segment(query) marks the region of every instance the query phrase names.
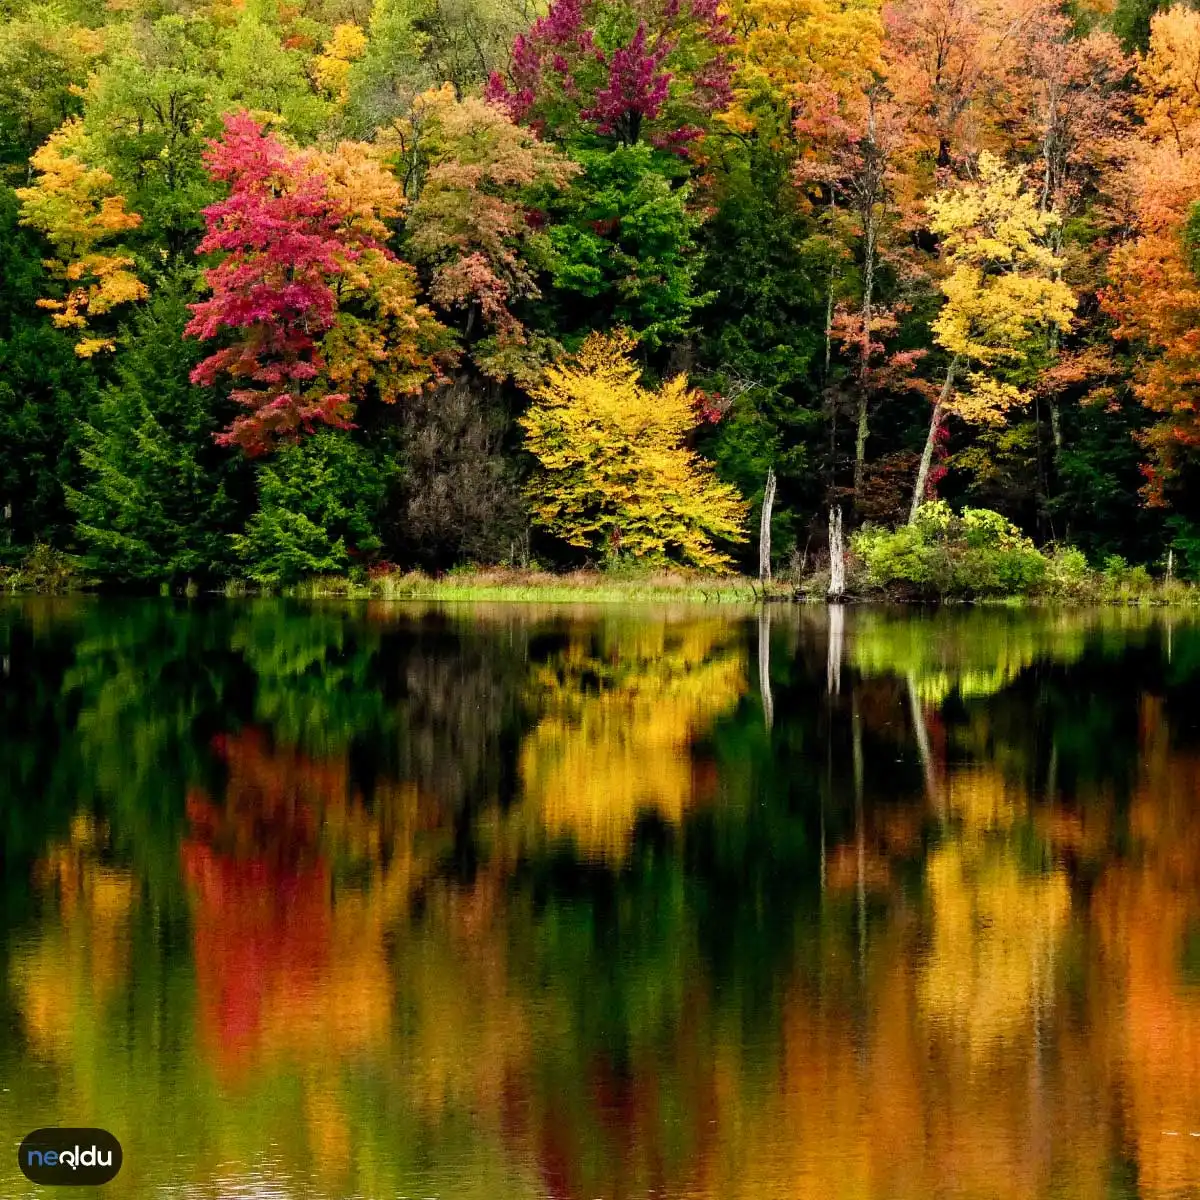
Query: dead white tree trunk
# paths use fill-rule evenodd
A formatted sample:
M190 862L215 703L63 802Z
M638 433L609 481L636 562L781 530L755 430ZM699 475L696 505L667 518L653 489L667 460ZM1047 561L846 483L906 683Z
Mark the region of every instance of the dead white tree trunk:
M830 579L828 593L828 600L839 601L843 598L845 590L845 555L841 507L835 504L831 506L829 514L829 537Z
M958 363L957 354L950 362L940 396L933 410L926 442L920 462L910 512L910 524L914 521L918 510L924 501L937 433L940 427L946 406L953 392L954 379Z
M759 579L763 582L769 582L771 578L771 519L776 490L776 478L773 466L768 468L764 493L760 523Z

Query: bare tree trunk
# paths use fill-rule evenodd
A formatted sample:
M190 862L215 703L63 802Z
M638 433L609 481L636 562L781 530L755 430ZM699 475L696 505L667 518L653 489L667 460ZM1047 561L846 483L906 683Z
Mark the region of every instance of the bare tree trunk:
M771 581L771 519L776 490L776 478L773 466L768 468L764 493L760 523L759 579L765 583Z
M863 296L861 310L861 340L858 387L854 474L855 504L861 501L865 463L865 449L868 437L871 332L873 317L873 291L875 248L877 233L877 220L873 202L867 206L864 216L864 255Z
M937 432L940 426L945 407L949 400L953 389L953 382L958 362L957 354L949 364L942 391L932 413L928 434L919 467L911 505L909 523L914 520L917 512L924 500Z
M843 598L845 589L845 556L841 505L833 504L830 509L829 518L829 536L830 580L827 598L832 601L839 601Z
M864 385L859 392L857 406L857 420L855 446L854 481L855 504L861 503L864 480L865 464L865 450L869 434L868 416L869 418L868 396Z
M760 693L763 709L764 725L768 731L773 727L773 698L770 677L770 621L771 605L763 605L759 612L758 625L758 664Z
M834 276L831 269L828 285L824 331L824 366L822 380L824 386L828 384L831 362L831 343L832 321L834 302Z

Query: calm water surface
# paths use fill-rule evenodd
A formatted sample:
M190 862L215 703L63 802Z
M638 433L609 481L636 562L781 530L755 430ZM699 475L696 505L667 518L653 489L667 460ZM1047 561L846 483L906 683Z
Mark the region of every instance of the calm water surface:
M0 1131L0 1197L37 1195L16 1171L12 1149L26 1131L52 1123L106 1126L123 1142L126 1166L103 1196L641 1200L1200 1197L1200 625L1135 613L636 610L77 601L0 602Z

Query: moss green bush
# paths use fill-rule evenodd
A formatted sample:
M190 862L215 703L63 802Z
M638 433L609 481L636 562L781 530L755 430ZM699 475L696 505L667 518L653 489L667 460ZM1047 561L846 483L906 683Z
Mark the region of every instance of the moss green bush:
M1049 560L1002 515L989 510L966 508L958 515L942 500L922 505L914 521L893 531L867 526L852 537L852 549L862 565L869 587L903 592L915 598L967 598L1032 594L1043 589L1051 570ZM1074 562L1064 565L1064 569L1074 569Z

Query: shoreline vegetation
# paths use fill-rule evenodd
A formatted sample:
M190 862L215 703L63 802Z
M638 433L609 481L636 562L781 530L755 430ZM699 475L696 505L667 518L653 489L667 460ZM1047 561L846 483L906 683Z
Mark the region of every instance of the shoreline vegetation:
M738 605L830 603L828 564L819 564L813 571L786 572L766 582L741 574L633 567L582 569L566 572L508 566L470 566L435 575L397 569L314 576L286 584L270 585L242 579L206 582L187 580L157 589L163 598L213 596L232 598L267 596L316 601L331 599L408 601L618 604L625 603L688 603ZM988 564L986 553L954 563L946 552L924 563L912 555L907 563L881 564L879 550L865 547L860 536L848 557L845 593L834 602L1020 606L1065 605L1075 606L1200 607L1200 586L1110 558L1101 568L1091 568L1077 550L1061 549L1044 552L1021 546L1015 568L1012 553ZM17 568L0 568L0 596L81 594L146 595L146 589L117 588L87 573L76 558L40 546ZM893 533L870 531L886 544L910 540L906 527ZM990 581L1007 571L1009 588L986 585ZM1013 575L1023 568L1026 577L1013 587Z

